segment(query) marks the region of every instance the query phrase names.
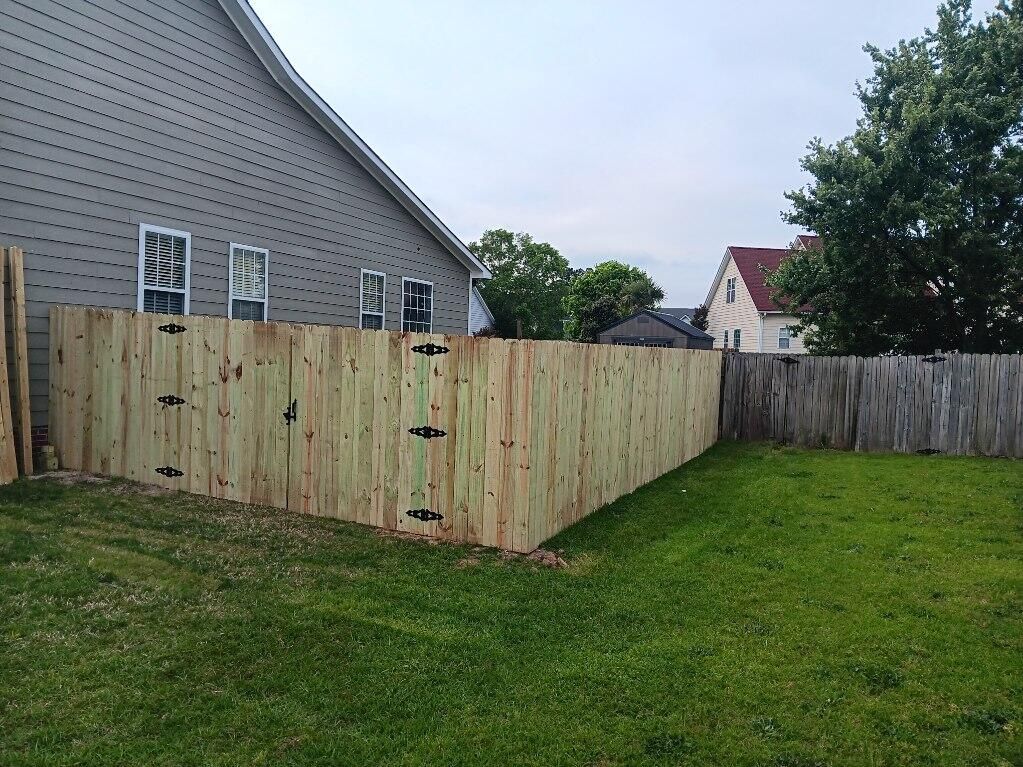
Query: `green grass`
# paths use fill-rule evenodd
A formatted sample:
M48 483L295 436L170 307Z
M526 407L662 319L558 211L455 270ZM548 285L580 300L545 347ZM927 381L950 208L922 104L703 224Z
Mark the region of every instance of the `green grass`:
M118 483L65 487L49 481L22 481L0 491L0 765L478 765L1022 765L1023 754L1023 463L1003 460L861 455L721 444L704 456L605 509L547 544L564 551L570 567L553 569L467 547L394 539L354 525L178 495L147 498Z

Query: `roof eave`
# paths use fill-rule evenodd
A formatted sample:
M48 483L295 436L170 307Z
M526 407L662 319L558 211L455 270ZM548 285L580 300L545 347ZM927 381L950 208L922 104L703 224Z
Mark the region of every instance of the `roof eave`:
M278 84L345 149L422 225L464 265L473 279L486 279L492 276L490 271L440 220L383 161L330 107L301 77L290 63L246 0L219 0L221 6Z

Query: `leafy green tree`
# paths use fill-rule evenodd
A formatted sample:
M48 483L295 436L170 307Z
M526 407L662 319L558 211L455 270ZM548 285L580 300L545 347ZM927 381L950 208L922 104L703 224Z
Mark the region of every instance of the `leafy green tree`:
M663 291L642 269L615 261L607 261L576 274L571 284L565 303L565 310L569 316L568 335L573 340L591 342L596 341L600 329L643 308L655 308L664 297Z
M769 279L786 307L812 306L799 319L813 352L873 355L884 352L921 353L937 348L976 352L1006 352L1023 350L1023 47L1023 0L1004 1L980 23L972 19L969 0L953 0L939 7L937 28L887 51L865 47L874 62L873 76L857 91L863 110L854 134L831 146L815 138L801 164L815 179L808 187L786 194L793 206L784 218L823 237L821 250L796 251Z
M537 242L527 233L513 233L503 229L487 230L478 241L470 243L469 247L492 271L493 277L480 287L480 291L495 317L494 330L498 336L516 338L517 322L521 320L523 337L535 339L560 339L564 337L563 302L568 290L570 269L567 260L549 243Z
M697 307L694 312L691 323L696 328L706 331L708 324L708 306L704 303Z

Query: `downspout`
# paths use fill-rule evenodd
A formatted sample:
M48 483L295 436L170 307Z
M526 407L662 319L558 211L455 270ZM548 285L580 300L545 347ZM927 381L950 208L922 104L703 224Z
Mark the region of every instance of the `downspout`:
M766 313L764 312L759 312L758 344L758 351L763 353L764 329L764 324Z

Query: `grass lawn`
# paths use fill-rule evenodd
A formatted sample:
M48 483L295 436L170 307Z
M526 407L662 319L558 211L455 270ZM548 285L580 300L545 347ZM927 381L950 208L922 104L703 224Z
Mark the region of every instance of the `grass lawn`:
M1023 463L1004 460L846 454L724 444L607 508L547 544L564 552L570 566L559 570L469 547L396 539L354 525L178 495L146 496L121 483L64 486L48 480L24 481L0 490L0 764L5 765L735 765L1023 765Z

